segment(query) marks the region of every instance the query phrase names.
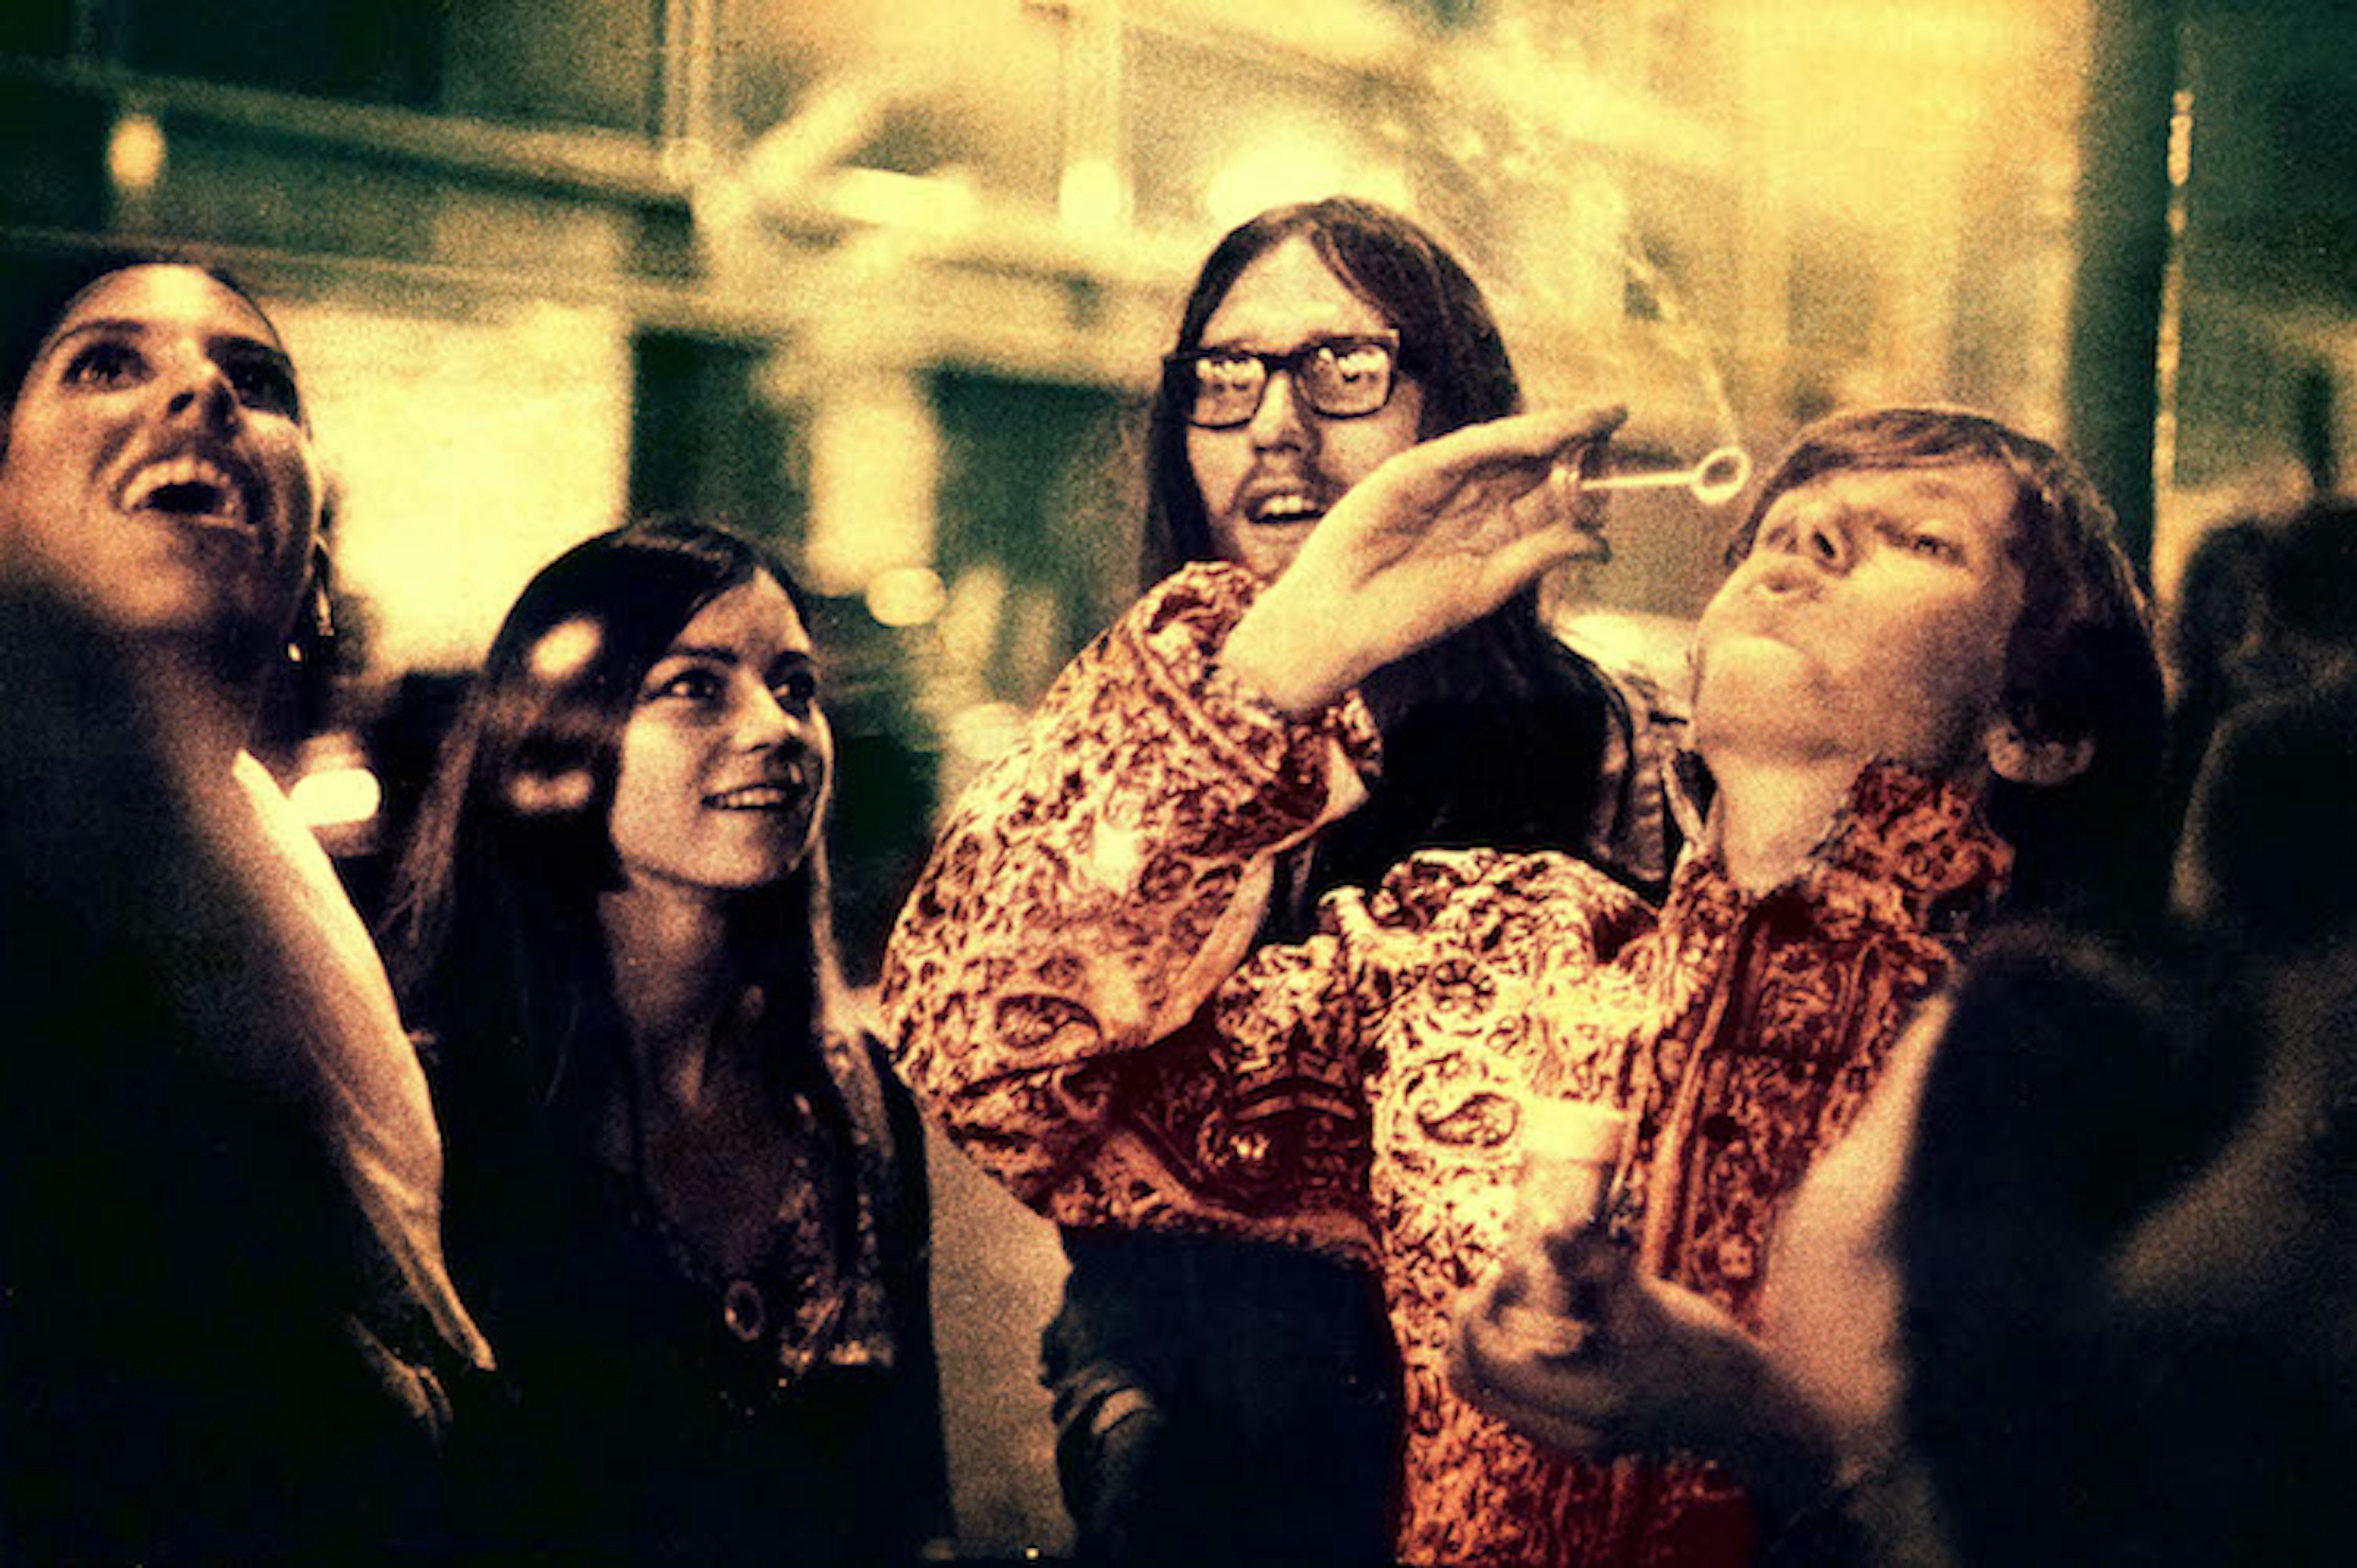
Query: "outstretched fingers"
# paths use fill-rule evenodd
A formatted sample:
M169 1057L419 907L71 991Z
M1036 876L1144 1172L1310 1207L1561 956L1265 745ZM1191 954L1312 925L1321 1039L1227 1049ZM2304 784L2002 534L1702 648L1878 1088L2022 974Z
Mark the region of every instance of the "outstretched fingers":
M1495 585L1494 596L1500 603L1528 582L1566 561L1595 552L1597 535L1574 518L1554 518L1489 553L1485 564L1486 575Z

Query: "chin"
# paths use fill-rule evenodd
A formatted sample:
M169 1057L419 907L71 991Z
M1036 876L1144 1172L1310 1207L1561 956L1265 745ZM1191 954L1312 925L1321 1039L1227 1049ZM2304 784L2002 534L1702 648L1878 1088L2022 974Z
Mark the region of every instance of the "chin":
M1765 639L1746 639L1738 643L1715 645L1697 663L1692 703L1693 725L1698 741L1706 733L1730 733L1822 727L1839 705L1828 701L1827 682L1816 662L1788 645Z
M1264 583L1274 582L1293 564L1314 527L1314 521L1274 526L1240 521L1222 531L1215 542L1220 550L1220 558L1246 569Z
M151 581L134 593L116 591L90 596L87 600L97 618L116 630L134 639L198 643L226 649L248 648L264 639L266 624L241 605L228 602L207 586L177 586L168 581Z
M737 885L741 891L751 893L776 888L793 878L806 865L809 857L806 847L797 845L759 858L757 862L741 867Z

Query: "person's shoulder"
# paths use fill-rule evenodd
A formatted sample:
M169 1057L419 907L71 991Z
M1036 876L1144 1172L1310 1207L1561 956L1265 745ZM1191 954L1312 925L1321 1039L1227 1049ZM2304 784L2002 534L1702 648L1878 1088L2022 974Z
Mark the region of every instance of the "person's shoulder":
M1687 719L1687 658L1694 625L1689 618L1652 612L1598 607L1583 607L1553 618L1548 628L1558 649L1596 671L1627 708L1633 724L1683 727Z

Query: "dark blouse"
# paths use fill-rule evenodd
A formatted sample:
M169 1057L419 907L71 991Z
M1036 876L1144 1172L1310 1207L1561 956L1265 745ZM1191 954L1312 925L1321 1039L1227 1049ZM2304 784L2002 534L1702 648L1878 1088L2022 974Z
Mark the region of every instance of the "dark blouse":
M462 1462L468 1513L486 1544L578 1555L843 1563L909 1560L927 1540L951 1534L928 1295L929 1217L920 1123L872 1039L827 1036L822 1046L830 1087L780 1095L799 1178L786 1183L769 1251L739 1277L723 1277L700 1263L631 1177L576 1156L541 1161L537 1177L479 1143L490 1129L470 1121L448 1071L436 1076L450 1142L449 1240L461 1284L491 1336L507 1391L500 1407L475 1423Z

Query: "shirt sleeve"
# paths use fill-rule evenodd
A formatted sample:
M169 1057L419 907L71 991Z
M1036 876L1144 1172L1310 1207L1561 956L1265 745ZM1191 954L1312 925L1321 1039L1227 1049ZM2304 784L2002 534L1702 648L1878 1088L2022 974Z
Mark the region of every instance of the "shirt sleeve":
M1246 957L1266 901L1275 856L1360 803L1375 747L1372 725L1354 697L1308 721L1283 718L1220 672L1219 650L1252 599L1254 580L1234 567L1197 566L1161 585L1077 659L1049 692L1020 746L974 784L953 811L888 945L879 994L897 1067L953 1140L1019 1197L1060 1222L1195 1229L1349 1246L1363 1227L1351 1202L1304 1197L1303 1161L1332 1175L1314 1190L1363 1189L1363 1117L1351 1113L1352 1024L1344 943L1333 933Z

